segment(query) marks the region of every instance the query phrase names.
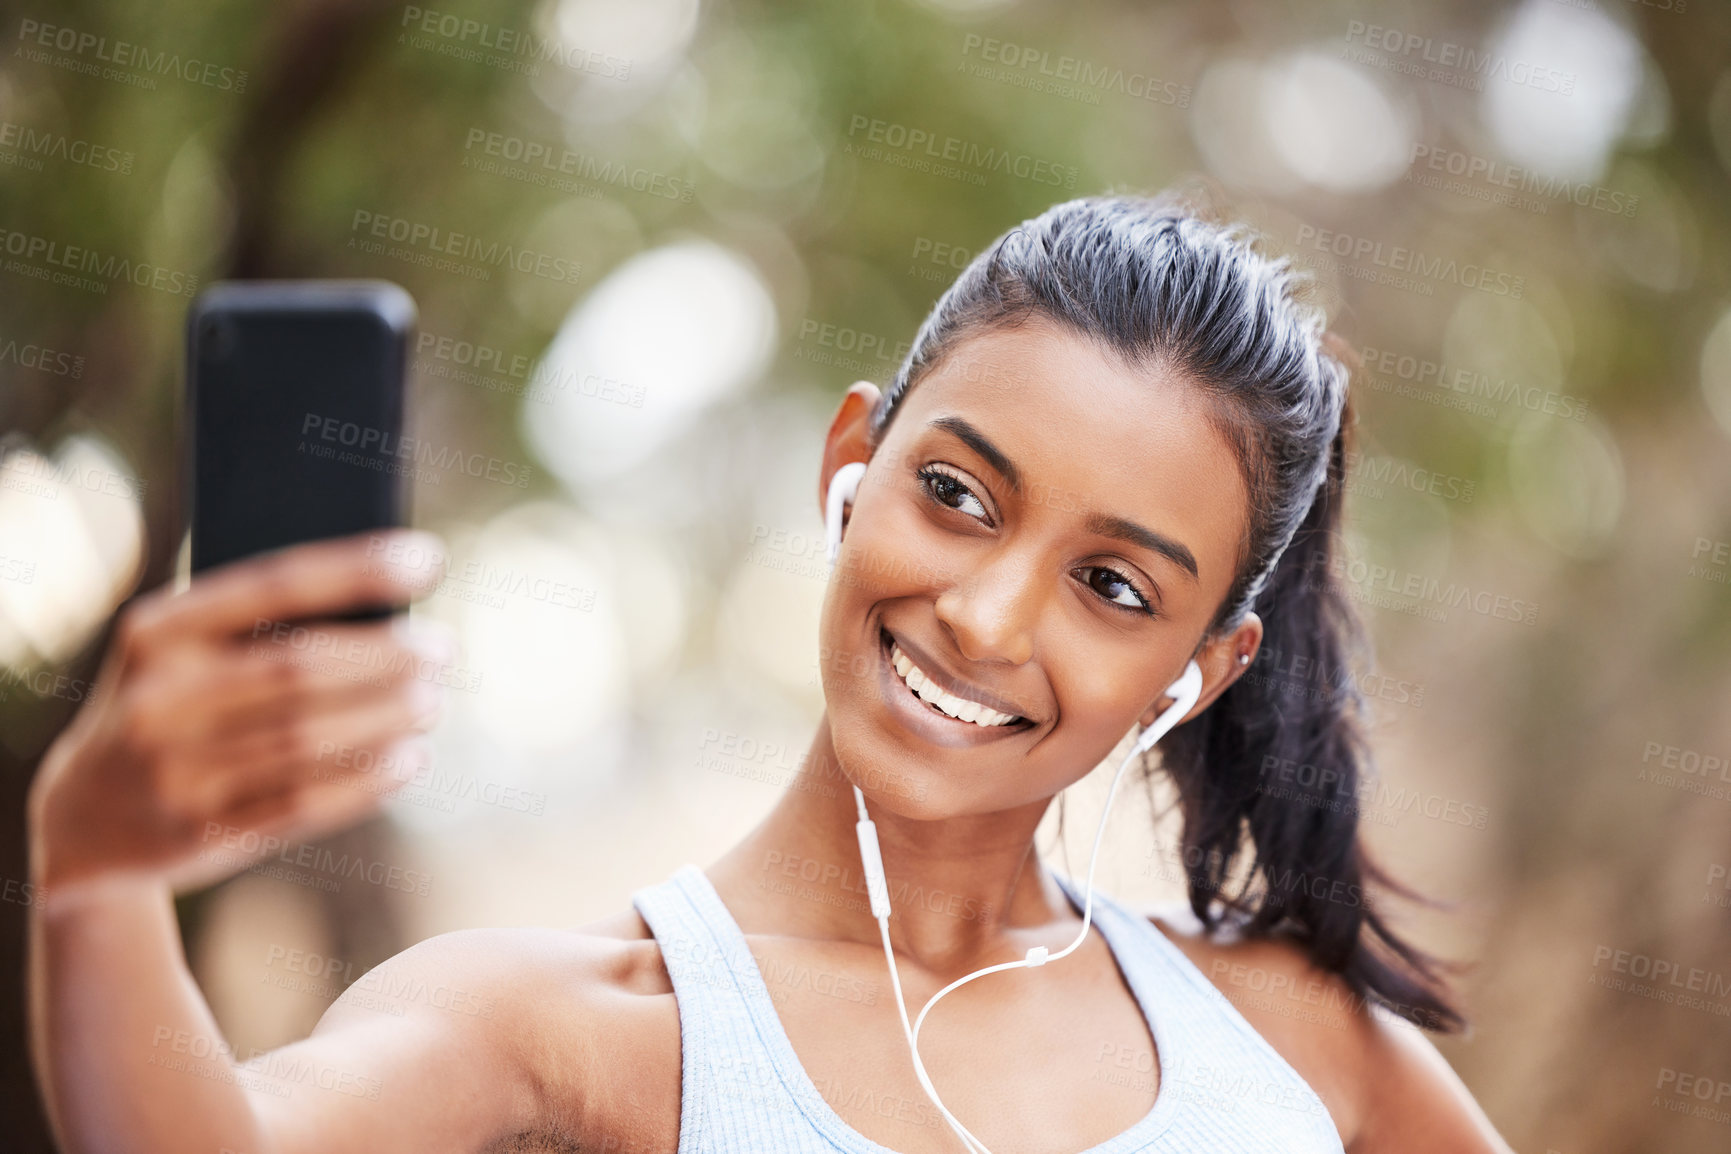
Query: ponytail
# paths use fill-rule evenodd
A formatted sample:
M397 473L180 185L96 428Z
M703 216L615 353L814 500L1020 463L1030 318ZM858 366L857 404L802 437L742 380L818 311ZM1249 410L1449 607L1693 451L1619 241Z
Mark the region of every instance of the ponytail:
M1328 451L1327 473L1298 529L1253 604L1265 630L1255 663L1203 713L1164 738L1158 762L1178 787L1183 823L1182 849L1192 910L1210 931L1228 919L1248 936L1289 936L1324 970L1340 974L1355 994L1423 1028L1454 1033L1465 1021L1450 1001L1437 962L1397 936L1373 902L1383 891L1413 898L1369 859L1358 830L1359 789L1374 775L1361 724L1363 702L1349 661L1365 647L1357 614L1333 577L1348 449L1349 405Z

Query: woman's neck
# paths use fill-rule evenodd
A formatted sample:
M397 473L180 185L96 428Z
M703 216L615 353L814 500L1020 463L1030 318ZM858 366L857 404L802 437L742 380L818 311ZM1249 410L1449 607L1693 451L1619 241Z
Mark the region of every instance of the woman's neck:
M1034 849L1034 833L1050 800L985 815L929 820L906 819L891 810L893 792L876 803L867 788L867 810L877 829L892 906L890 933L896 951L935 972L963 972L1018 955L1025 949L1016 932L1075 917L1061 891L1046 879ZM851 779L839 770L826 718L821 720L801 769L771 813L709 870L745 931L880 945L882 937L870 912L856 829L857 811Z

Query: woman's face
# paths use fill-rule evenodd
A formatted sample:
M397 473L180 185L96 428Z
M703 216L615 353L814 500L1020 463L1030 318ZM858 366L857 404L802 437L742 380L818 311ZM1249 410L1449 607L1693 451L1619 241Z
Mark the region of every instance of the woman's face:
M1049 797L1087 773L1140 721L1150 722L1196 648L1232 582L1247 519L1247 495L1234 452L1209 421L1204 394L1164 369L1132 370L1113 353L1047 320L966 338L907 395L875 454L867 446L867 422L878 391L866 383L851 388L830 430L821 485L845 462L868 459L822 610L820 659L831 739L846 776L893 811L918 819L991 812ZM916 695L892 663L892 643L937 687L1021 719L991 727L948 716ZM1254 617L1231 636L1210 639L1201 653L1205 706L1239 674L1261 635Z

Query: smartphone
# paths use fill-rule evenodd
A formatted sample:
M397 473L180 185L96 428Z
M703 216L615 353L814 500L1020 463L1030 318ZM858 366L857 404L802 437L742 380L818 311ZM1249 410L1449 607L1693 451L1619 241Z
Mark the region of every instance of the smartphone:
M402 459L407 364L417 318L416 302L404 288L384 280L259 280L216 282L197 296L188 313L186 377L190 454L186 476L190 521L190 567L193 573L255 554L308 541L406 525L413 461ZM343 616L366 619L387 616L396 606L374 606Z

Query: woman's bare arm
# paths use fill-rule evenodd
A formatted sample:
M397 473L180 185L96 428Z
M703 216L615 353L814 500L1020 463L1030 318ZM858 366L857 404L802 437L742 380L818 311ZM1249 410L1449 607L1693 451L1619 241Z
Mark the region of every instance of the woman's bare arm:
M1377 1019L1364 1030L1364 1062L1367 1106L1356 1138L1347 1149L1353 1154L1514 1154L1452 1068L1419 1028L1379 1012L1369 1016Z
M330 621L345 609L381 601L401 603L437 578L391 566L390 537L360 537L293 548L203 574L184 594L140 597L121 617L91 700L48 752L30 795L31 871L39 899L31 914L29 1001L32 1051L52 1123L67 1154L188 1151L288 1154L297 1151L476 1149L493 1132L509 1129L532 1105L494 1021L408 998L397 1015L339 1005L312 1038L263 1056L232 1054L185 963L172 907L173 890L207 884L292 841L317 837L372 813L381 788L405 783L426 753L424 732L436 710L439 667L455 658L446 645L392 623ZM407 982L498 984L485 962L448 945L412 951L380 969Z
M494 1140L541 1126L548 1113L525 1058L536 1042L536 1018L520 1013L537 968L521 942L485 945L485 935L445 935L398 955L356 982L307 1039L260 1054L236 1053L229 1046L184 962L169 890L157 883L117 880L50 896L34 914L31 957L33 1045L62 1150L110 1152L207 1151L211 1154L328 1154L482 1150Z

